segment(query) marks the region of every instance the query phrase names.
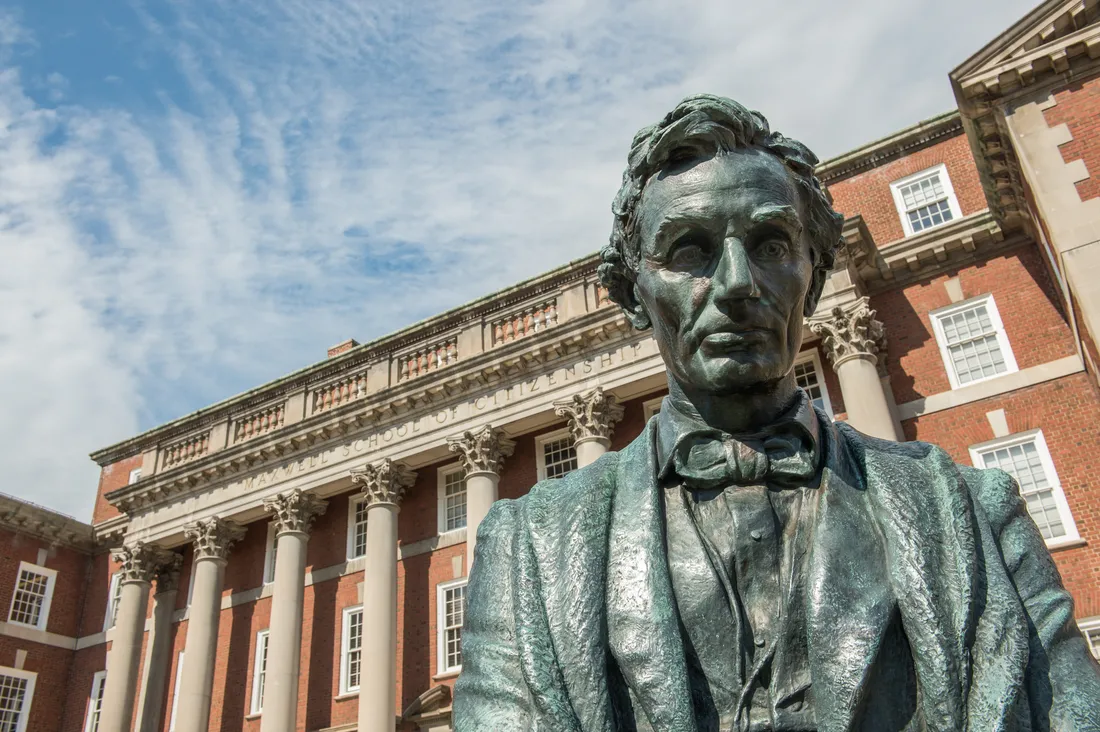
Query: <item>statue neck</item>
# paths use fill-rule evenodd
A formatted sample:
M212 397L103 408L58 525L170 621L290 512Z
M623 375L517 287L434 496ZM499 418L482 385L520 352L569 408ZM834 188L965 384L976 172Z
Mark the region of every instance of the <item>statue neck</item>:
M680 412L686 416L695 417L709 426L734 435L757 432L777 420L791 405L796 397L797 388L792 371L778 381L762 383L750 390L726 394L715 394L696 391L681 384L669 375L669 398Z

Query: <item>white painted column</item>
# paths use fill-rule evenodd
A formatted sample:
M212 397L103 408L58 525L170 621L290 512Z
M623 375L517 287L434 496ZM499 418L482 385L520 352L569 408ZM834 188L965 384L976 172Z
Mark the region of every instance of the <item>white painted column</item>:
M513 454L516 443L503 435L502 431L493 429L489 424L477 430L466 432L461 436L448 439L449 450L460 455L464 467L467 498L466 555L466 571L467 577L473 562L477 529L493 504L497 500L499 479L505 458Z
M185 534L194 543L193 582L192 600L189 609L184 658L179 690L175 732L208 732L221 605L224 571L230 547L243 536L245 530L234 522L215 518L211 518L186 525Z
M810 330L821 337L825 352L838 376L849 424L867 435L895 441L900 430L893 417L879 372L884 363L886 338L883 324L875 318L875 311L868 307L868 298L862 297L847 307L837 306L823 319L814 319Z
M415 474L388 459L351 471L352 482L362 485L368 508L363 594L361 665L357 732L394 732L396 725L397 603L397 552L399 504L405 490L415 482Z
M558 415L567 417L570 429L574 438L578 467L583 467L594 462L609 450L614 427L623 417L624 410L613 395L606 394L600 386L592 390L555 403L555 411Z
M265 509L274 514L276 553L261 721L261 732L295 732L297 725L301 642L307 545L312 521L326 510L326 502L311 494L294 489L287 493L264 500Z
M137 713L139 732L159 732L161 723L171 657L170 639L172 620L178 594L179 572L182 556L173 552L167 564L161 566L157 573L152 615L153 622L147 646Z
M120 563L120 595L107 663L100 726L101 732L131 732L138 685L138 670L151 582L159 564L166 561L167 553L155 547L139 543L129 547L125 546L114 554L115 560Z

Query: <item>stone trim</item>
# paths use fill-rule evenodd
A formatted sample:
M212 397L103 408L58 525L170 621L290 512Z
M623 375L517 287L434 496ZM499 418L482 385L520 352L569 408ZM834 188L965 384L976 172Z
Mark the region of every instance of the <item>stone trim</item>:
M416 473L408 470L404 465L387 458L375 463L365 465L350 472L352 482L363 486L362 493L365 497L369 509L377 505L389 505L398 506L406 490L415 484Z
M245 536L245 528L233 521L213 517L184 525L184 533L187 539L194 543L194 561L208 559L226 561L231 546Z
M962 133L963 129L958 110L952 110L917 123L885 137L820 163L815 168L815 173L822 183L828 185L887 163L946 137L952 137Z
M1060 359L996 377L957 389L942 392L898 405L898 415L900 420L907 420L1008 393L1056 379L1066 377L1084 370L1084 365L1079 355L1074 354Z
M592 439L603 440L609 445L615 425L624 417L624 410L615 397L604 392L601 386L583 394L575 394L571 397L554 403L555 414L566 417L575 442Z
M297 533L308 534L314 520L319 516L324 514L327 508L327 502L311 493L304 492L299 489L293 489L288 492L264 499L263 504L264 510L274 515L272 521L275 527L275 537L277 542L279 536L285 533Z
M30 502L0 493L0 527L22 535L29 536L51 545L60 545L85 553L91 553L97 548L96 533L92 526L65 515Z
M501 430L494 429L488 424L478 430L465 432L461 437L448 438L447 442L450 451L459 455L466 477L479 473L491 473L499 475L502 469L506 458L513 454L516 443L505 436Z

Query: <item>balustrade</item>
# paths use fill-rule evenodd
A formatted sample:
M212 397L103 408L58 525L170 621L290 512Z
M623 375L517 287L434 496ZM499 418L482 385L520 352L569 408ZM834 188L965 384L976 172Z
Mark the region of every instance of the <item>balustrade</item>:
M367 373L363 371L323 386L313 391L312 413L321 412L360 398L366 395L367 387Z
M163 449L162 465L165 470L198 458L209 453L210 444L210 430L192 435L167 446Z
M504 344L533 334L541 331L556 324L558 319L557 310L557 302L556 298L525 307L505 317L492 322L492 332L493 346Z
M276 405L271 405L235 420L233 432L233 443L241 442L277 429L283 426L285 419L285 403L280 403Z
M416 377L426 373L454 363L458 360L457 337L451 337L442 341L422 347L399 357L399 363L398 380L404 380Z

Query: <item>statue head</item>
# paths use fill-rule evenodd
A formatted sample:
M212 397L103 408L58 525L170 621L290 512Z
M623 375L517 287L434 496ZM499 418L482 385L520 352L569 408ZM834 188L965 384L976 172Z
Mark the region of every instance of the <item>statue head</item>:
M788 376L801 345L803 316L812 315L834 259L843 220L812 170L818 159L802 144L771 131L764 117L729 99L702 94L685 99L661 121L636 133L621 187L613 205L615 220L609 244L601 251L600 280L637 328L651 327L671 376L685 389L706 394L730 394L754 391Z

